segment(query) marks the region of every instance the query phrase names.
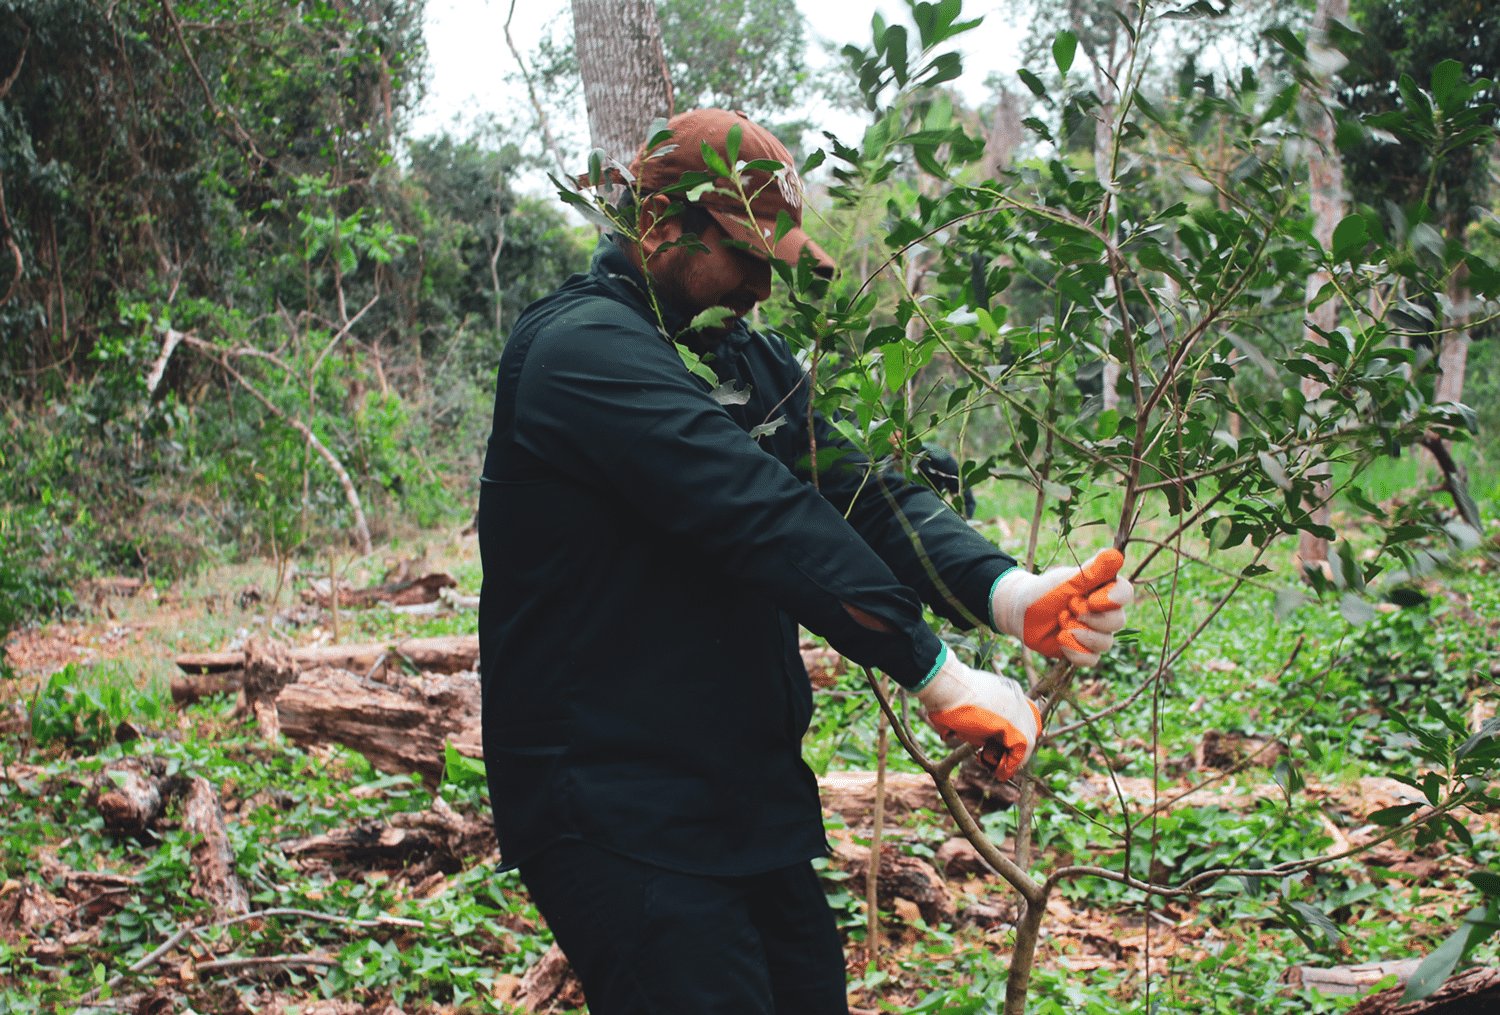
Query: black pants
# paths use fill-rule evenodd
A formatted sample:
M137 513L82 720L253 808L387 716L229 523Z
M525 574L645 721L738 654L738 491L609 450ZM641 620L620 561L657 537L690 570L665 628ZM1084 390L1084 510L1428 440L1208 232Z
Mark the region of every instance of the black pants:
M554 845L520 867L521 877L583 985L592 1015L847 1015L843 952L834 918L811 865L805 863L762 874L739 877L703 877L672 872L634 861L580 842L569 841Z

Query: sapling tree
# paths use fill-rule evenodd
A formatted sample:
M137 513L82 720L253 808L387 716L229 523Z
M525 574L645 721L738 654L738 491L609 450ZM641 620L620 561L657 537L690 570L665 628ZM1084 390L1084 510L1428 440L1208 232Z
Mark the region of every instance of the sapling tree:
M852 206L915 172L938 181L913 201L889 202L884 261L863 277L823 281L804 263L771 262L787 289L779 327L806 361L818 411L840 432L843 447L818 448L809 418L811 476L855 448L869 464L865 496L884 497L891 474L914 476L926 436L979 417L998 418L1010 439L986 458L963 462L961 482L1021 482L1036 495L1028 566L1035 564L1037 530L1049 512L1065 547L1077 540L1090 510L1113 505L1109 543L1127 555L1127 576L1147 588L1166 625L1159 643L1147 645L1148 677L1117 703L1090 715L1072 695L1069 664L1033 672L1031 693L1047 723L1041 746L1088 738L1110 714L1153 707L1165 677L1234 597L1272 570L1265 560L1279 542L1306 533L1334 542L1333 567L1308 578L1354 624L1372 618L1371 584L1384 572L1388 586L1429 571L1443 554L1478 542L1472 518L1425 501L1385 510L1361 486L1370 464L1423 440L1463 441L1474 419L1467 406L1435 399L1432 354L1410 341L1414 324L1461 271L1490 319L1500 314L1500 272L1461 246L1422 243L1425 202L1404 209L1406 231L1392 236L1373 215L1347 214L1323 245L1307 224L1305 145L1317 142L1308 126L1332 115L1346 144L1368 136L1371 126L1328 105L1327 90L1297 36L1273 31L1284 69L1274 81L1247 69L1231 82L1195 81L1175 95L1151 94L1146 38L1157 17L1213 17L1215 7L1130 7L1119 22L1130 44L1111 109L1070 75L1078 40L1058 32L1051 68L1020 72L1037 99L1038 156L996 180L971 178L984 144L966 133L933 88L959 74L959 56L942 48L967 28L959 0L909 4L913 29L874 18L872 46L844 50L873 119L858 147L833 137L800 168L805 173L831 158L831 199ZM1027 827L1040 775L1027 777L1013 855L1002 851L958 797L952 775L974 748L932 756L934 742L871 678L872 687L900 744L934 780L959 829L1020 896L1004 1011L1023 1013L1047 900L1062 884L1100 878L1146 897L1191 897L1237 891L1245 878L1280 883L1279 913L1309 937L1334 926L1293 880L1392 838L1468 837L1462 815L1500 805L1486 787L1500 763L1492 726L1474 735L1433 701L1424 707L1437 732L1411 718L1397 723L1422 732L1425 769L1390 773L1420 789L1426 802L1369 816L1385 830L1372 841L1339 853L1314 840L1296 857L1266 863L1250 849L1221 852L1166 878L1154 869L1152 824L1174 801L1088 816L1115 845L1112 861L1039 870ZM1434 160L1494 140L1480 96L1489 82L1465 82L1457 64L1440 66L1423 88L1407 81L1408 104L1374 126L1431 144ZM727 162L705 147L709 170L668 189L682 202L715 188L745 202L790 166L738 162L732 131ZM1371 516L1380 534L1373 553L1360 553L1309 512L1329 476L1333 492ZM1282 666L1287 691L1277 723L1293 729L1299 705L1340 660L1296 671L1299 643ZM1178 578L1188 565L1222 570L1230 586L1197 616L1180 600ZM563 198L612 230L632 237L633 213L562 185ZM1084 395L1072 379L1081 363L1106 359L1121 364L1111 409L1100 393ZM1078 121L1105 116L1092 166L1066 149ZM914 294L905 265L918 254L933 260L932 285ZM1307 307L1338 301L1332 327L1309 319L1312 340L1301 337ZM1303 786L1295 756L1276 769L1288 802ZM1213 553L1241 546L1249 561L1232 568L1194 552L1189 540ZM712 367L680 343L685 366L714 387ZM588 183L621 172L594 153ZM1426 969L1414 992L1435 990L1448 970ZM1007 302L1012 287L1029 291L1025 313ZM1289 610L1307 597L1287 591L1275 608ZM988 623L951 601L972 627ZM1210 130L1224 140L1210 147L1198 143ZM671 141L658 123L649 144ZM1308 299L1307 279L1327 278Z

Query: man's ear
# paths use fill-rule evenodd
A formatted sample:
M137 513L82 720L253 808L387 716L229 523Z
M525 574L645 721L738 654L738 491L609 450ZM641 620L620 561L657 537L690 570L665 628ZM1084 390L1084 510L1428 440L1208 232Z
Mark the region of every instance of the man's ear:
M663 244L675 241L682 236L682 227L679 215L663 216L672 202L671 198L662 194L653 194L641 203L638 224L643 262L649 260Z

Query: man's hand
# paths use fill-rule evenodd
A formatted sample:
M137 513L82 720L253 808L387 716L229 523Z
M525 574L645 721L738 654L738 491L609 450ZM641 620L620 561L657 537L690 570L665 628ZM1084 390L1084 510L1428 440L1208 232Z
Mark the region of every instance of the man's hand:
M928 712L928 719L944 737L952 734L964 741L982 748L981 758L995 767L997 779L1008 780L1022 767L1034 751L1041 721L1038 709L1027 697L1021 685L1012 679L965 666L950 650L942 665L926 686L916 693Z
M1125 626L1124 608L1133 603L1133 589L1129 581L1116 577L1125 560L1119 551L1107 548L1081 567L1059 567L1037 576L1016 568L1001 577L992 596L992 614L997 631L1021 638L1027 646L1051 658L1064 657L1077 666L1097 666L1101 655L1113 648L1113 633Z

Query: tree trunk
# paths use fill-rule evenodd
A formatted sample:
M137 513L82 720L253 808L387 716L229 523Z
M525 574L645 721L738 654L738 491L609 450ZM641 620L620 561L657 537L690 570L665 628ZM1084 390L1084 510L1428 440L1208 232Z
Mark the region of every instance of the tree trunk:
M1020 96L1001 86L998 93L995 108L985 135L986 147L982 164L985 179L994 179L1000 171L1011 168L1012 154L1025 140L1024 126L1021 122L1024 116L1024 108Z
M1309 129L1311 143L1308 149L1310 209L1314 216L1313 234L1326 251L1331 248L1333 232L1345 211L1345 194L1341 159L1334 143L1335 125L1331 115L1320 105L1314 111ZM1328 541L1304 531L1299 533L1297 557L1300 574L1309 565L1328 571ZM1312 30L1315 45L1324 41L1331 20L1348 18L1348 0L1318 0ZM1337 301L1328 300L1315 309L1308 310L1306 317L1310 325L1304 327L1304 339L1318 344L1327 343L1310 324L1328 331L1335 327L1337 319ZM1331 479L1322 479L1315 487L1314 500L1306 505L1314 523L1327 526L1330 519ZM1330 278L1327 272L1316 272L1307 280L1306 297L1309 304ZM1326 385L1312 378L1302 378L1301 393L1310 401L1320 396ZM1324 80L1324 99L1331 95L1331 82Z
M479 661L478 635L452 635L427 638L419 638L393 643L357 643L300 647L288 650L288 657L304 670L322 666L330 666L370 675L372 670L384 670L383 661L395 668L398 661L404 659L420 672L455 673L477 669ZM176 665L186 674L224 674L231 685L242 677L236 672L246 666L246 653L242 652L183 653L176 658ZM208 693L222 693L212 684ZM174 699L178 682L174 680ZM238 686L230 686L229 690L238 690Z
M1468 272L1466 266L1462 266L1449 278L1446 293L1451 305L1449 325L1453 330L1444 335L1438 354L1439 375L1435 388L1435 402L1462 403L1467 355L1470 340L1467 331L1468 315L1466 305L1470 302L1471 294L1466 284ZM1449 241L1463 242L1465 217L1460 214L1450 217L1447 231Z
M671 117L673 110L672 87L663 54L655 5L651 0L572 0L576 51L584 89L592 145L625 166L645 141L649 124L657 117Z

